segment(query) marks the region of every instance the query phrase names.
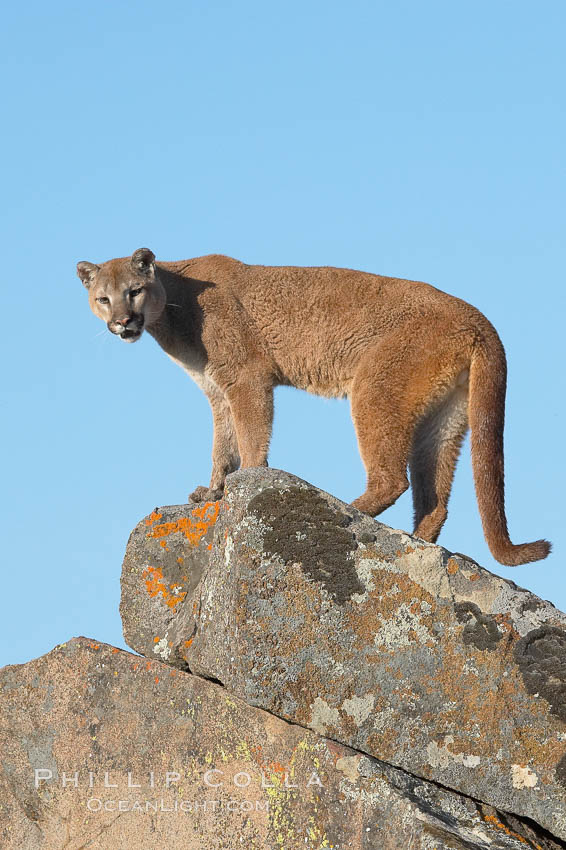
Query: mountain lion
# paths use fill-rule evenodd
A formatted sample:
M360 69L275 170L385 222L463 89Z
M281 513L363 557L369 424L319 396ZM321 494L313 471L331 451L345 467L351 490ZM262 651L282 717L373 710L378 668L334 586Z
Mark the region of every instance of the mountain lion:
M513 566L547 557L551 545L545 540L515 545L510 542L504 507L503 440L506 363L504 348L492 324L473 306L423 283L328 267L274 267L250 265L216 254L182 261L156 263L153 252L142 247L129 258L112 259L100 265L79 261L77 273L88 290L90 307L122 341L135 342L146 328L173 361L187 371L207 395L215 419L210 487L198 487L189 498L193 501L220 499L226 475L239 467L266 466L273 416L273 388L278 385L294 386L327 397L349 397L368 488L352 505L374 517L387 508L408 488L408 466L414 502L414 535L434 543L445 521L455 466L468 424L471 428L472 461L477 498L486 539L493 555L500 563Z

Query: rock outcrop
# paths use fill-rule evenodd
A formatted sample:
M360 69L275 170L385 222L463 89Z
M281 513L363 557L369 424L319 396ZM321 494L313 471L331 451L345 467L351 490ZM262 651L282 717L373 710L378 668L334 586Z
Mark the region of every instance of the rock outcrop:
M229 477L224 500L195 507L187 505L157 509L132 531L123 565L121 610L126 640L139 656L84 638L72 639L38 660L0 670L0 847L4 850L88 850L134 847L178 850L309 850L482 850L486 848L552 850L566 845L566 616L528 592L484 570L469 559L392 530L289 474L265 469L241 471Z
M214 683L85 638L78 638L27 664L0 670L0 845L3 850L99 850L145 847L154 850L225 850L242 847L258 850L340 849L373 850L433 850L494 848L551 850L563 846L534 825L416 777L248 705Z
M160 509L139 524L130 537L123 569L121 610L126 640L133 649L177 668L218 681L242 700L407 772L537 824L559 838L566 840L566 616L525 590L482 569L470 559L389 529L293 476L274 470L247 470L229 477L224 501L193 508L187 505Z

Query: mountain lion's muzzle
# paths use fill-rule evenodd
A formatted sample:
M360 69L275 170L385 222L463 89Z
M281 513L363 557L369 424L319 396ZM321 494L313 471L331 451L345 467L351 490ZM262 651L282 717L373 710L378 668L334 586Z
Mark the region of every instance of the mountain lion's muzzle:
M128 342L133 342L140 338L143 331L144 323L144 316L141 314L136 314L122 319L113 319L107 323L108 329L114 334L120 336L121 339Z

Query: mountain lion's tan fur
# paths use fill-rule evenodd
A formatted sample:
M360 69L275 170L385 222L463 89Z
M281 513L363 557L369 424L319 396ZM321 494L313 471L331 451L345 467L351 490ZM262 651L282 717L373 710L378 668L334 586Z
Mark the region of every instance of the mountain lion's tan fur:
M476 308L427 284L344 269L252 266L221 255L156 264L152 251L140 249L130 258L113 259L99 266L82 261L77 272L88 289L91 310L126 341L136 341L145 328L173 360L190 374L208 396L214 417L213 466L209 488L199 487L190 497L193 501L220 498L226 475L238 467L266 466L273 416L273 387L288 384L323 396L349 398L361 456L367 471L367 490L352 504L373 516L390 506L408 488L407 467L410 472L415 516L414 535L435 542L445 520L455 466L464 435L470 424L474 481L485 535L493 556L503 564L515 565L544 558L551 549L545 540L517 545L510 543L504 509L503 436L506 365L504 349L495 329Z

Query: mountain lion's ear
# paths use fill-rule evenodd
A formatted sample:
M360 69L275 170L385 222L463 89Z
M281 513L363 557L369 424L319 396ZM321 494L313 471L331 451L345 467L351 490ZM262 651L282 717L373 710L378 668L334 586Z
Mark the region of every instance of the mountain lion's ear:
M98 265L86 261L77 262L77 273L83 284L88 289L92 283L95 275L100 268Z
M145 273L150 271L153 267L155 256L152 251L146 248L140 248L134 252L131 258L131 266L135 271Z

